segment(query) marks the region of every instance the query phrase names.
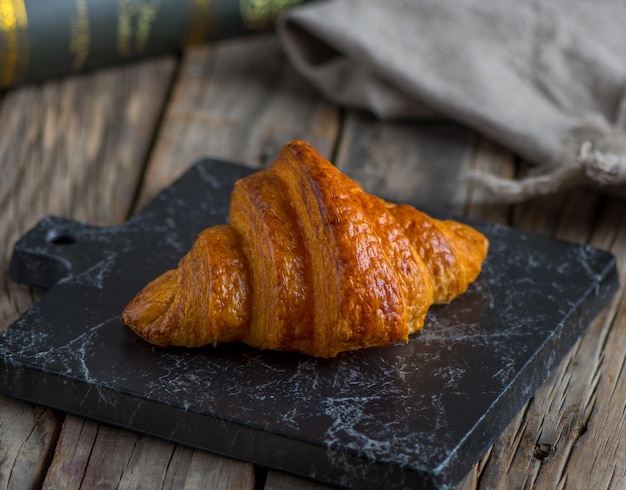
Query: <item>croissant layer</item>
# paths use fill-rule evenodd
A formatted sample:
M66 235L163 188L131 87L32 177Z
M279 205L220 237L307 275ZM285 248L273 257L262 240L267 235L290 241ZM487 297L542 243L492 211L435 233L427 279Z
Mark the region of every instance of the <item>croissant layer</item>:
M229 223L204 230L175 270L168 271L147 285L125 308L121 319L139 335L155 345L198 346L240 341L257 348L300 352L319 357L333 357L342 351L407 342L408 336L422 328L431 304L448 302L466 290L479 274L488 249L488 240L473 228L457 222L436 220L410 206L392 204L368 193L321 156L307 143L293 140L285 146L271 167L237 181L231 195Z

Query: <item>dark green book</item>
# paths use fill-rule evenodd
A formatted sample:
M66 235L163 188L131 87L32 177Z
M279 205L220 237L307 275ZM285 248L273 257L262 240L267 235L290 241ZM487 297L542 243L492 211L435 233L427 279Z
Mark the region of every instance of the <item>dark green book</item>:
M286 9L312 0L0 0L0 89L20 84L78 72L138 58L175 52L186 46L271 28L277 16Z

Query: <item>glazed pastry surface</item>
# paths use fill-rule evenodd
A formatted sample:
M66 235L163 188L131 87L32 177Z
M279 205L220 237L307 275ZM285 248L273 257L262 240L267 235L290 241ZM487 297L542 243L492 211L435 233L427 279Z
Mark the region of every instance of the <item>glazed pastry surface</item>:
M334 357L340 352L409 341L408 336L422 328L431 304L449 302L467 289L479 274L488 249L488 240L475 229L457 222L436 220L410 206L389 203L366 192L303 141L292 141L285 146L271 167L237 181L232 192L228 224L205 229L175 270L168 271L147 285L125 308L121 319L135 332L153 344L193 347L239 340L256 348L299 352L318 357Z

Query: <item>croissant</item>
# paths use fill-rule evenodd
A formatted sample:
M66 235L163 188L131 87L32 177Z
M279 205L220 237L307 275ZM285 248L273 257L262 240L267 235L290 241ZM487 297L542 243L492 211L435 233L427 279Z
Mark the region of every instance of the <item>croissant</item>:
M448 302L465 291L480 272L488 251L488 241L479 231L458 222L436 220L410 206L393 204L365 192L358 184L342 173L305 142L293 141L285 145L272 166L237 181L231 195L228 224L211 227L201 232L190 250L180 261L177 269L168 271L147 285L125 308L121 318L137 334L154 344L193 347L235 341L240 341L256 348L299 352L318 357L333 357L342 351L407 342L408 336L422 328L431 304Z

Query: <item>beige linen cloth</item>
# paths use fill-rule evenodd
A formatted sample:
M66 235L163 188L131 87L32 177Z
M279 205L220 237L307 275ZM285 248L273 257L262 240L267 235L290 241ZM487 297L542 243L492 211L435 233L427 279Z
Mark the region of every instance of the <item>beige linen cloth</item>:
M626 196L626 0L328 0L293 9L277 21L278 36L292 64L329 99L344 106L370 110L382 119L442 116L456 120L495 140L535 165L532 175L522 180L507 180L491 175L471 176L487 188L494 199L512 202L574 186L591 183L603 189Z

